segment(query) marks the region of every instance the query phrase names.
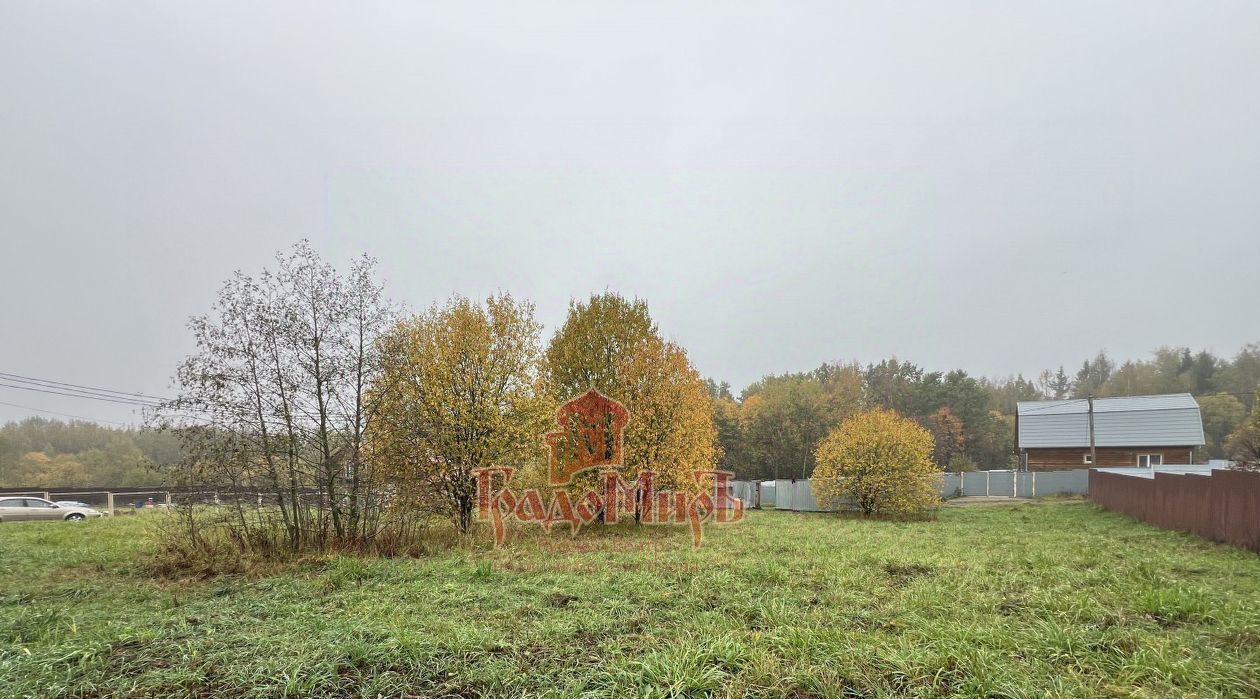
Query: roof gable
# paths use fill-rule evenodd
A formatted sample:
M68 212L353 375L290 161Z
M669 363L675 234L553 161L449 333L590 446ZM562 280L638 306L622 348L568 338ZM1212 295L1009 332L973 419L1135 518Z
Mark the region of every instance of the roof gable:
M1191 394L1187 393L1150 395L1102 397L1094 399L1094 413L1119 412L1190 409L1198 410L1199 406ZM1017 403L1017 414L1021 415L1038 413L1049 414L1088 414L1088 398L1074 399L1035 401L1021 401Z
M1151 446L1197 446L1205 443L1198 404L1190 394L1168 394L1164 395L1098 398L1094 400L1095 445L1100 447ZM1019 402L1017 406L1018 448L1089 447L1088 399L1067 400Z

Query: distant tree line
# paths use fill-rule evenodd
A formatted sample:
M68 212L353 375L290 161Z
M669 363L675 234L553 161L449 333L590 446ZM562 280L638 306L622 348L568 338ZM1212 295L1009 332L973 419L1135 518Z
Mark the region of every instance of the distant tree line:
M1180 392L1193 393L1201 408L1207 445L1199 453L1200 459L1238 457L1228 449L1231 434L1239 446L1248 442L1240 430L1257 421L1255 391L1260 382L1260 344L1251 343L1229 358L1186 348L1158 348L1150 359L1116 362L1103 351L1083 361L1078 371L1046 370L1033 381L1021 375L998 379L972 378L965 371L931 372L895 357L873 364L824 364L813 371L765 376L735 396L728 384L707 380L722 467L746 478L799 477L813 473L815 449L825 435L847 417L867 408L886 408L915 419L935 437L934 459L942 470L1005 468L1014 463L1014 414L1017 401ZM158 486L184 453L177 434L144 427L110 427L86 421L65 421L35 417L0 426L0 487ZM582 378L556 375L564 390L575 391ZM630 304L635 318L645 318L646 306ZM649 320L639 321L645 334L657 333ZM560 344L551 353L559 356Z
M33 417L0 426L0 487L20 487L43 488L84 486L121 487L150 486L160 484L163 478L157 469L178 464L182 453L178 436L151 429L103 426L89 421L64 421Z
M1014 441L1014 415L1018 401L1187 392L1195 395L1201 407L1207 444L1198 454L1201 459L1231 457L1230 437L1242 431L1256 407L1255 391L1260 384L1260 344L1252 343L1229 358L1187 348L1158 348L1150 359L1115 363L1104 350L1085 360L1077 371L1045 370L1035 380L1019 375L996 379L970 377L965 371L933 372L895 357L871 364L824 364L811 371L766 376L735 395L728 383L707 380L721 449L720 464L744 478L804 478L813 473L815 449L827 434L847 418L867 409L885 409L913 419L934 436L933 458L939 468L951 471L1013 467L1017 463Z
M844 420L864 410L882 408L916 420L934 436L934 460L941 469L1008 468L1013 462L1013 416L998 409L999 394L1021 386L1026 389L1019 399L1029 399L1041 396L1032 385L1021 378L996 383L973 378L963 371L929 372L907 361L891 358L875 364L824 364L813 371L767 376L748 387L736 398L726 384L709 383L722 453L721 466L746 478L807 478L814 471L814 454L821 439Z
M813 473L815 448L828 431L862 408L885 408L913 418L932 433L935 441L934 459L943 470L1007 468L1014 459L1014 414L1017 401L1180 392L1194 393L1201 408L1207 445L1199 453L1200 459L1238 457L1228 446L1232 434L1238 446L1247 442L1240 430L1257 421L1255 391L1260 382L1260 344L1251 343L1229 358L1186 348L1158 348L1149 359L1117 363L1103 351L1083 361L1078 371L1046 370L1033 381L1021 375L998 379L974 378L962 371L930 372L894 357L875 364L824 364L813 371L765 376L735 396L728 384L707 380L722 467L746 478L799 477ZM177 434L141 427L110 427L86 421L65 421L34 417L0 426L0 487L157 486L184 454ZM582 381L557 375L570 392ZM643 318L647 308L639 301L632 312ZM646 319L640 332L657 332Z

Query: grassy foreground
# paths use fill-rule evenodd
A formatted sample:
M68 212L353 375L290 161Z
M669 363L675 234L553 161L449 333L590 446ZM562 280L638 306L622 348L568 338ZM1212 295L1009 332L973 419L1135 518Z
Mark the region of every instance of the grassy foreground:
M936 522L898 523L781 512L753 512L744 523L709 530L703 548L693 552L686 529L619 528L577 538L535 536L506 549L459 549L425 559L369 560L341 557L305 561L272 576L177 583L150 580L137 561L147 538L145 516L76 524L0 524L0 696L681 696L828 697L1260 696L1260 556L1139 524L1081 502L1050 503L945 508Z

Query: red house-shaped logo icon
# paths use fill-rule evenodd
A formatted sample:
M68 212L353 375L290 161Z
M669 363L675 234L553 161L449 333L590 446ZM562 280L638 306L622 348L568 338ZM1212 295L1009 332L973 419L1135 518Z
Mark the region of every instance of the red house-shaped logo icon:
M628 410L620 403L593 389L565 403L557 410L556 421L561 430L546 434L545 438L550 450L549 480L553 486L568 485L578 473L600 466L620 466L623 456L623 430L629 419Z

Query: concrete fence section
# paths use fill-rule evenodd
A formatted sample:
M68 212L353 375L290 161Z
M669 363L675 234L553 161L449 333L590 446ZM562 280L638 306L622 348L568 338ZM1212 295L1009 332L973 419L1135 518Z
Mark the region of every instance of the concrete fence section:
M1090 472L1090 498L1103 507L1163 528L1187 531L1212 541L1227 543L1260 552L1260 473L1217 469L1180 469L1175 470L1097 469Z

